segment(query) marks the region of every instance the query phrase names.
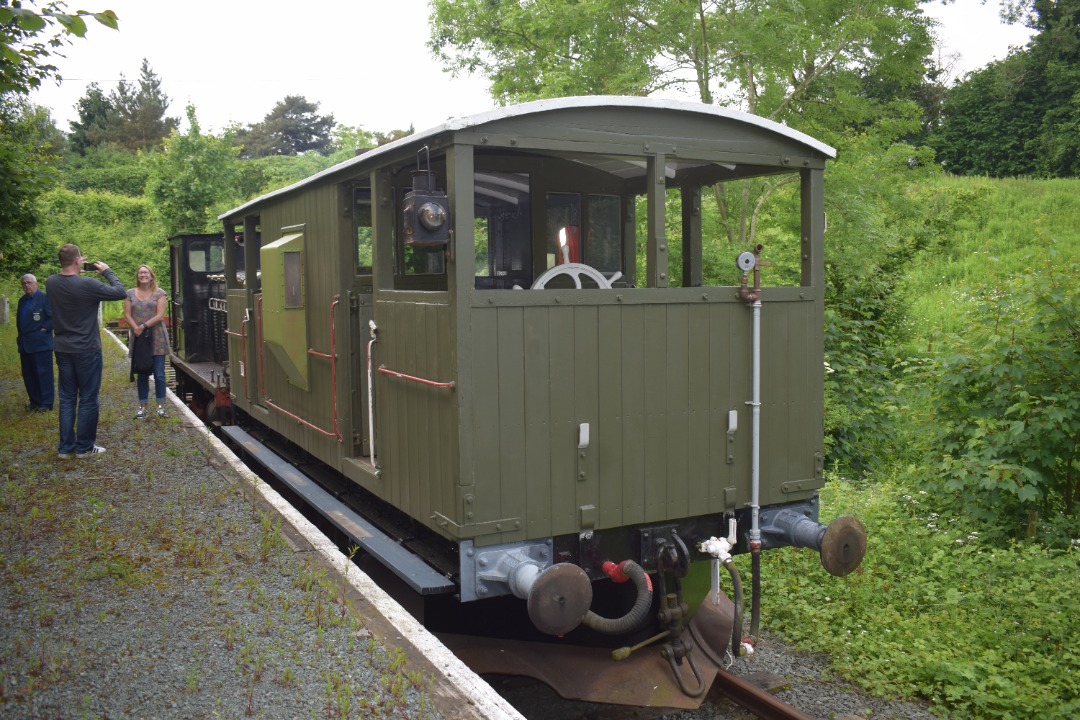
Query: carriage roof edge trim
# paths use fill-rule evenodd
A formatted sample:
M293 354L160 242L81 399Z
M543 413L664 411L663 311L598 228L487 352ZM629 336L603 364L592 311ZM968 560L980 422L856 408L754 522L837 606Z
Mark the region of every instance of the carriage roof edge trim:
M403 146L421 143L443 132L455 132L509 118L573 108L614 107L667 110L710 115L756 126L800 143L830 159L837 157L835 149L801 132L766 118L724 107L686 101L628 96L578 96L539 100L498 108L468 116L448 118L443 124L409 135L321 171L305 179L253 199L218 216L218 220L224 221L270 199L287 194L360 163L367 163L381 155Z

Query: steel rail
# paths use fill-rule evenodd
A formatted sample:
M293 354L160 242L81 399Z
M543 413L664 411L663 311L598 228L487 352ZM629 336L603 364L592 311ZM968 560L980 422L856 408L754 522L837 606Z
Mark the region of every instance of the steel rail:
M814 720L809 716L779 700L769 693L723 670L718 670L713 685L713 691L721 694L758 717L768 720Z

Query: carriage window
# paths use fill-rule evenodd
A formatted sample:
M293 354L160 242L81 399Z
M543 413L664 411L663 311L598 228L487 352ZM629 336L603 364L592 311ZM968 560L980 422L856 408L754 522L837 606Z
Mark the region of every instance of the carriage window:
M191 244L188 259L189 270L196 272L208 272L215 273L224 271L224 263L223 244L219 239L213 242L203 241L196 241Z
M488 220L486 217L474 217L474 233L475 277L487 277L491 276L491 272L489 256L489 243Z
M567 262L581 263L580 251L581 201L580 195L571 193L547 193L547 268Z
M528 287L532 282L530 178L527 173L477 172L474 184L474 237L476 288L481 289L509 289L515 286Z
M588 200L588 215L586 241L584 251L586 264L606 273L611 273L622 270L621 247L621 200L619 196L609 195L589 195Z
M289 308L303 307L302 268L301 252L284 252L283 256L284 272L284 307Z
M354 262L354 275L372 275L372 248L373 238L371 204L371 188L354 188L354 203L353 220L355 233Z

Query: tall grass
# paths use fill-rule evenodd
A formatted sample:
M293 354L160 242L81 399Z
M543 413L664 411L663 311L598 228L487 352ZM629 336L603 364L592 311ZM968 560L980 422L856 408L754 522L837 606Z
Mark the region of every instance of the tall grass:
M908 303L912 334L916 345L924 347L943 334L962 332L966 325L967 313L984 299L986 279L1005 276L1010 284L1038 283L1040 278L1027 274L1033 253L1048 252L1054 249L1063 254L1080 254L1080 179L1037 180L1025 179L996 180L975 178L942 177L933 181L932 191L947 193L959 191L975 192L978 198L969 211L955 218L946 236L941 237L923 252L904 281L902 295ZM998 290L1007 292L1010 285L1004 284Z
M875 694L924 698L942 718L1070 718L1080 716L1080 618L1075 609L1080 592L1080 537L1054 551L1033 542L989 543L976 521L935 509L949 506L933 496L928 479L897 453L881 464L873 477L831 480L822 494L822 518L853 512L865 522L869 537L868 555L857 571L843 580L826 575L813 552L785 550L765 554L763 623L799 647L830 651L835 672ZM915 190L940 208L928 224L941 230L921 251L901 286L909 324L909 347L896 349L896 409L891 428L907 448L924 445L931 397L914 386L929 381L921 363L940 348L946 335L965 333L980 305L1045 283L1042 259L1080 257L1080 180L999 180L941 177Z

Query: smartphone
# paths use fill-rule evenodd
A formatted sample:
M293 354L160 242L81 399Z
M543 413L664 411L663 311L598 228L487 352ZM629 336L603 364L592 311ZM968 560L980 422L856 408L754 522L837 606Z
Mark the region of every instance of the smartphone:
M85 262L83 265L83 271L90 271L97 272L96 264L92 262Z

